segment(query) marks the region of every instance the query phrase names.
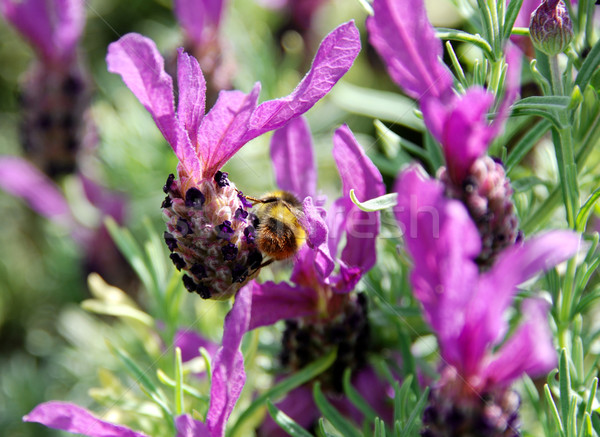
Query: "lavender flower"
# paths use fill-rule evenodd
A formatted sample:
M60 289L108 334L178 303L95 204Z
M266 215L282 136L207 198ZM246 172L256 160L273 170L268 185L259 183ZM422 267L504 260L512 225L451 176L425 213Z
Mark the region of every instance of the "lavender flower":
M7 156L0 156L0 188L8 193L25 201L32 210L68 231L83 252L86 270L100 273L112 283L123 284L130 280L131 271L126 265L103 223L104 217L110 217L120 224L124 224L126 212L126 202L122 195L108 190L89 178L79 174L78 178L86 199L96 212L98 217L95 225L84 224L77 220L60 188L34 165L22 158Z
M172 79L164 72L164 62L152 41L138 34L128 34L109 46L107 60L109 71L120 74L126 84L151 114L159 128L179 158L178 181L171 174L164 188L167 196L163 204L168 230L165 234L165 240L172 253L171 257L175 265L189 274L183 276L184 284L190 292L196 292L204 298L227 299L258 273L263 258L251 236L256 226L253 215L245 216L249 203L219 169L247 142L263 133L280 127L309 109L322 98L350 67L360 48L359 35L353 23L349 22L338 27L324 39L316 55L312 68L293 92L287 97L256 105L261 84L256 84L249 95L238 91L222 91L214 107L204 117L205 95L205 82L197 61L179 49L178 74L179 98L177 113L174 108ZM310 222L311 215L305 211ZM244 214L235 214L240 209Z
M27 157L51 177L73 172L76 166L76 157L87 131L92 128L85 112L90 102L90 95L87 76L76 56L76 47L84 26L85 14L83 0L25 0L21 1L9 0L0 0L0 12L29 42L38 56L38 62L34 63L23 80L21 97L23 113L21 128L22 141Z
M212 381L209 407L205 423L193 419L187 414L177 417L175 421L178 437L220 437L224 435L226 423L242 390L246 378L240 346L243 335L248 329L250 315L249 310L252 292L252 284L240 290L237 295L233 307L225 319L222 345L217 351L212 360ZM92 437L146 437L146 435L123 426L110 423L96 417L86 409L70 403L52 401L39 405L22 419L27 422L37 422L49 427Z
M299 370L334 347L338 347L338 355L331 369L319 377L326 393L342 393L342 374L347 367L354 371L354 382L369 380L372 387L381 385L366 364L369 334L366 296L352 292L358 281L375 263L375 243L379 230L379 214L368 214L358 209L349 199L349 192L352 187L360 198L369 198L382 195L385 191L381 175L363 152L347 126L341 126L334 134L334 155L343 184L343 196L335 201L326 217L328 245L315 250L305 247L300 250L296 258L290 284L267 282L255 286L252 301L251 329L272 324L280 320L286 320L281 359L282 367L288 371ZM274 134L271 145L271 154L279 187L301 196L314 196L316 191L316 178L310 133L304 119L298 118ZM301 387L289 393L278 406L303 426L308 426L319 417L308 387ZM275 435L277 426L268 419L260 431L265 435ZM355 418L359 415L346 403L339 402L341 408ZM338 247L345 236L346 244L338 257Z
M448 196L462 200L477 224L484 244L479 261L482 266L488 267L500 251L514 243L517 237L517 221L511 197L512 189L501 164L493 160L485 154L490 143L499 133L507 116L508 109L518 94L520 66L520 54L512 47L507 50L507 61L509 65L506 82L507 86L505 97L499 109L499 115L491 125L486 121L486 115L494 102L494 96L489 92L478 87L469 88L464 95L456 95L452 87L453 81L451 73L441 61L442 46L426 16L423 2L380 0L374 0L374 16L367 20L370 41L384 59L391 77L410 96L418 100L428 129L441 144L447 167L440 169L439 178L446 184Z
M579 237L571 231L552 231L505 250L488 272L480 273L476 260L482 245L476 227L462 203L444 196L444 187L438 182L427 178L419 168L412 167L401 174L395 188L398 195L397 218L403 229L406 247L414 262L411 280L415 296L422 303L426 319L437 336L442 360L439 380L433 391L424 419L425 436L443 436L459 429L466 433L494 436L515 435L518 427L518 397L509 386L523 374L538 376L545 374L556 365L556 355L552 342L552 336L546 320L549 305L539 299L526 299L521 306L522 320L516 330L506 339L509 325L505 316L517 291L517 286L537 273L550 268L574 255L579 248Z

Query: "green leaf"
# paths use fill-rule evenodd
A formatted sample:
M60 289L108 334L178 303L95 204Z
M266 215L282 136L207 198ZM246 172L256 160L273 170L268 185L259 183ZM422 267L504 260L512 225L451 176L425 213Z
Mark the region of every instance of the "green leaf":
M313 387L313 396L317 406L327 420L345 437L361 437L360 432L345 418L337 410L325 397L320 388L320 382L316 382Z
M584 232L587 222L595 204L600 197L600 186L592 193L588 199L580 209L577 215L576 222L576 230L579 232Z
M195 388L186 384L182 384L181 389L182 387L183 392L207 404L208 404L209 400L209 396L200 392ZM175 389L176 388L176 384L175 380L170 377L161 369L157 369L157 372L156 372L158 380L167 387Z
M429 387L427 387L421 396L416 405L413 409L404 427L402 435L407 436L412 432L412 428L419 423L423 413L426 403L428 399L429 391Z
M319 421L319 429L321 433L324 437L340 437L337 435L333 434L329 432L325 429L325 422L323 418L320 418Z
M175 393L176 415L180 415L183 414L184 408L183 404L184 400L183 395L183 370L182 355L180 347L175 347Z
M566 96L532 96L520 100L512 106L512 116L529 114L534 115L539 115L546 118L554 124L558 129L562 126L555 114L561 112L567 111L568 108L571 102L571 98Z
M559 430L561 437L564 437L564 433L562 424L561 420L556 404L555 404L550 391L549 387L546 383L544 386L544 393L546 401L550 414L554 421L554 424L557 430Z
M283 412L276 407L270 400L266 400L267 408L270 415L277 424L288 434L293 437L312 437L312 435L298 424L291 418Z
M548 182L541 179L535 176L525 177L514 180L511 184L515 193L520 193L529 191L537 185L541 185L548 186Z
M347 368L344 372L343 378L343 382L344 392L348 398L366 418L369 422L373 422L377 418L378 414L352 385L351 382L351 369Z
M571 385L567 354L566 349L562 348L559 361L559 376L560 398L561 416L563 420L563 424L567 426L566 422L569 416L569 407L571 395Z
M124 364L126 369L147 395L159 405L168 416L173 416L167 404L166 397L162 392L152 381L148 376L146 371L143 371L126 352L107 341L107 344L112 353Z
M493 59L494 57L492 48L488 42L478 34L472 34L460 30L449 28L436 28L436 36L443 40L451 40L469 43L474 45L478 47L485 52L486 56L490 59Z
M505 20L503 27L503 41L509 38L513 29L513 27L521 7L523 0L511 0L509 3L506 11Z
M379 136L382 141L382 145L387 146L384 150L389 158L392 158L403 149L407 152L420 158L423 163L427 165L431 165L431 160L426 150L419 146L401 137L388 128L379 120L375 120L374 125ZM393 153L394 149L397 152Z
M350 189L350 197L353 203L357 206L362 210L367 212L371 212L378 211L396 206L397 204L397 193L391 193L375 198L368 200L364 202L360 202L356 197L354 189Z
M335 360L337 355L337 351L333 350L325 356L307 366L290 376L282 380L260 395L253 401L239 417L231 430L230 436L234 436L242 429L242 425L260 408L263 406L267 399L278 399L293 389L313 379L332 365Z
M530 151L551 127L551 123L546 120L541 120L523 136L511 150L505 163L506 172L509 173Z
M600 64L600 40L598 40L588 54L579 71L577 77L575 81L575 85L581 89L585 89L592 77L594 73Z
M383 120L407 127L417 131L424 131L425 127L423 121L414 115L414 110L417 106L415 101L409 98L396 93L381 91L360 87L343 82L339 82L330 94L331 98L334 103L347 111L365 116L371 118Z

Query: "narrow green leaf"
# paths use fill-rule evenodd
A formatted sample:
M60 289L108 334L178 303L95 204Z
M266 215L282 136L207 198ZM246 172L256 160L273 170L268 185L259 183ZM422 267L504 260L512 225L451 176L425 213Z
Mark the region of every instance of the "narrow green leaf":
M568 361L566 349L562 348L559 361L559 377L560 397L561 415L563 420L563 424L566 426L565 420L567 420L569 412L569 406L571 395L571 389L570 374L568 365Z
M343 378L343 382L344 392L350 401L357 407L366 418L369 422L373 422L377 418L378 414L352 385L351 382L351 369L347 368L344 372Z
M401 137L387 127L379 120L375 120L374 125L379 136L383 144L387 145L386 153L388 157L392 158L403 149L407 152L420 158L423 163L429 165L431 164L431 160L425 149ZM393 153L391 149L398 150L394 155L390 156Z
M420 419L422 416L428 397L430 388L428 386L424 391L411 413L403 430L403 435L409 436L412 431L413 427L420 423Z
M514 24L522 5L523 0L511 0L508 5L506 11L505 20L503 26L503 41L509 38L513 29Z
M408 412L409 396L411 392L411 387L413 379L413 375L411 374L404 380L400 388L399 392L395 392L395 399L398 404L398 416L395 418L398 420L404 425L408 419Z
M293 389L313 379L332 365L337 355L337 351L333 350L327 355L312 363L290 376L282 380L260 395L253 401L239 417L231 430L230 435L235 436L238 431L242 429L242 425L254 414L254 412L263 406L267 399L278 399Z
M338 411L325 397L320 388L320 382L316 382L313 387L313 396L317 406L327 420L345 437L361 437L360 432L345 418Z
M600 197L600 187L593 192L580 209L577 215L576 222L576 230L579 232L584 232L587 222L595 204Z
M456 74L458 80L464 89L467 89L469 86L465 75L462 67L454 50L450 41L446 41L445 45Z
M469 43L474 45L478 47L483 51L489 59L493 59L494 57L492 48L488 42L478 34L473 34L463 31L455 29L449 28L436 28L436 36L443 40L451 40Z
M183 414L184 408L183 388L183 370L182 355L180 347L175 347L175 394L176 414L179 415Z
M337 435L335 435L329 432L325 429L325 422L323 418L320 418L319 421L319 430L324 437L340 437Z
M554 421L554 426L555 424L557 430L560 432L560 436L564 437L564 433L561 419L556 405L553 399L548 385L546 384L544 387L544 393L546 401L550 414Z
M575 85L581 89L585 89L592 77L594 73L600 64L600 40L598 40L588 54L579 71L577 77L575 81Z
M590 415L590 413L586 412L585 412L583 417L578 435L578 437L593 437L592 425Z
M546 120L541 120L523 136L511 150L505 163L506 172L509 173L530 151L551 127L551 123Z
M577 421L577 398L573 395L570 400L569 407L569 413L567 422L566 426L567 430L567 437L577 437L577 431L576 427Z
M182 388L183 392L207 404L208 404L209 400L209 396L202 393L195 388L191 386L186 384L182 384ZM157 372L156 372L158 380L167 387L175 389L176 385L175 379L170 378L162 369L157 369Z
M350 197L353 203L358 206L362 210L368 212L380 211L381 210L393 207L397 205L397 193L391 193L372 199L370 199L364 202L360 202L356 197L354 189L350 189Z
M268 398L266 402L268 411L270 415L277 424L288 434L293 437L312 437L312 435L298 424L290 417L276 407Z

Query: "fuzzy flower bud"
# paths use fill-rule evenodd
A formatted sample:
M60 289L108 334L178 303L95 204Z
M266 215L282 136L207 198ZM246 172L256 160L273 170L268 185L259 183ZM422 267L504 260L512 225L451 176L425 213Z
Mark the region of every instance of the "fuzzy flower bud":
M570 43L573 37L573 33L571 20L563 0L544 0L531 16L530 27L530 32L532 41L535 47L539 50L550 56L556 55L564 51Z

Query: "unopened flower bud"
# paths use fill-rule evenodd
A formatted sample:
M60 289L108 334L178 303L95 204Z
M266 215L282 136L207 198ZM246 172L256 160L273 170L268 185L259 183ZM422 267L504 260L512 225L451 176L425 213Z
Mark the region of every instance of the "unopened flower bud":
M531 16L530 27L530 33L533 44L537 49L550 56L556 55L564 51L570 43L573 37L573 33L571 20L563 0L544 0Z

